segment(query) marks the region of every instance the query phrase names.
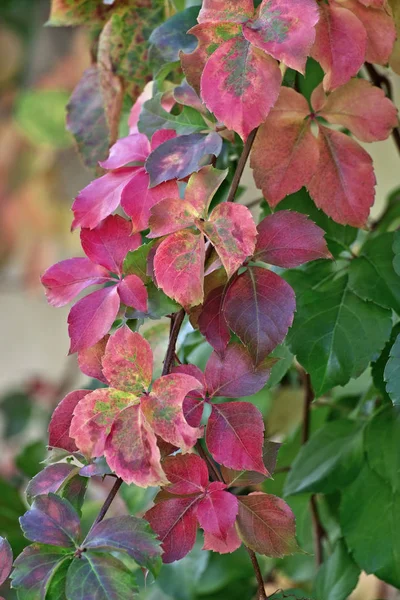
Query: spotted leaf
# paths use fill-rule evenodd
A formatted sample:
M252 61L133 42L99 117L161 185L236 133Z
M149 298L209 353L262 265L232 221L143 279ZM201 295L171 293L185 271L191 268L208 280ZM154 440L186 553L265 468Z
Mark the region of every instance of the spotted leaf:
M213 22L217 23L222 22L231 22L242 23L253 17L254 9L253 0L203 0L202 8L199 13L198 20L199 23L208 22Z

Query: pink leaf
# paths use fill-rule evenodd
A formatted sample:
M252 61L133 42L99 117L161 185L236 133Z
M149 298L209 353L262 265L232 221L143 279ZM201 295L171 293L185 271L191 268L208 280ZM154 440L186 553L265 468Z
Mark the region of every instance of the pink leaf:
M200 94L201 77L206 63L209 58L211 53L222 43L228 39L237 36L241 30L239 24L229 23L204 23L197 25L189 30L188 33L197 37L198 41L198 46L193 52L188 54L182 53L180 55L182 68L190 85Z
M229 326L247 347L256 365L260 364L275 347L283 341L292 322L295 309L295 296L291 287L280 277L271 271L258 267L252 267L233 281L227 292L224 308L225 317Z
M179 198L179 191L176 181L171 181L163 183L153 188L149 189L149 177L144 168L140 168L135 171L130 181L122 193L121 202L122 207L127 215L131 217L132 221L133 231L141 231L147 228L150 215L151 208L160 201L166 198Z
M242 23L253 17L254 9L253 0L203 0L202 8L200 11L198 18L198 23L211 22L219 23L230 22Z
M204 532L204 543L203 550L210 550L222 554L231 553L238 549L241 546L242 542L238 536L234 524L229 530L227 534L226 541L223 541L217 537L207 532Z
M205 256L204 239L202 235L198 235L189 230L183 230L173 234L161 242L157 249L154 261L154 268L158 286L170 297L177 301L186 309L202 303L203 297L204 262Z
M161 129L153 134L151 141L151 150L153 151L166 142L170 140L175 139L177 135L175 130ZM172 99L172 103L170 107L165 106L164 101L162 103L163 108L169 112L174 105L175 101L171 95Z
M70 354L83 349L91 347L108 333L118 313L120 302L116 286L111 286L94 292L77 302L72 308L68 317L68 331L71 339Z
M199 225L215 248L229 277L231 277L235 272L254 251L257 234L257 230L251 212L246 206L232 203L221 203L212 212L208 220Z
M124 326L116 331L110 338L107 344L106 351L103 361L103 372L109 383L113 387L127 392L141 394L149 387L152 379L153 363L153 354L149 343L139 334L130 330L128 326Z
M242 37L236 37L225 42L212 54L205 66L201 80L201 92L202 98L209 110L230 129L235 131L245 140L253 129L260 125L266 118L270 110L278 98L281 81L281 73L275 60L252 45Z
M207 486L209 477L206 463L198 456L194 454L188 454L184 455L179 455L167 458L163 463L163 467L166 475L171 485L167 486L167 491L172 494L181 495L198 494L202 494Z
M98 163L105 169L116 169L124 166L131 162L144 162L149 154L150 152L150 143L145 135L140 133L137 133L120 139L111 147L109 155L107 159Z
M147 237L152 238L160 237L184 229L193 225L195 220L199 215L196 209L187 201L177 198L175 199L167 199L163 200L152 207L149 221L150 233Z
M132 235L132 226L130 222L118 215L113 215L108 217L95 228L91 230L85 228L81 230L81 242L83 250L92 262L103 266L109 271L117 274L121 274L122 264L128 252L137 248L141 245L141 238L140 234Z
M113 421L119 412L134 402L139 402L134 395L111 388L105 388L96 390L88 394L75 408L70 430L70 436L74 439L77 446L82 453L88 457L98 457L103 455L107 437L110 432Z
M390 134L393 127L397 126L398 120L397 110L393 103L385 96L384 92L367 81L362 79L353 79L346 84L337 89L325 98L320 87L313 91L312 102L317 113L330 123L340 125L348 129L363 142L371 142L386 139Z
M214 404L213 409L206 428L206 440L207 448L218 463L234 469L252 470L268 475L263 460L264 425L261 413L254 405L244 402L230 402L222 404Z
M367 46L365 60L368 62L386 66L389 61L396 38L396 31L393 18L384 6L376 4L376 7L366 8L360 0L345 0L342 5L353 12L363 25L367 34Z
M189 425L186 420L183 413L182 407L184 399L192 390L201 389L201 385L198 380L190 376L176 373L164 376L157 380L153 385L151 394L142 398L141 404L144 415L156 434L166 441L180 448L185 452L191 449L195 444L198 438L202 436L202 430L198 428L194 428Z
M263 0L258 9L256 17L246 22L243 28L244 37L255 46L263 50L276 59L284 63L289 67L304 73L306 61L315 38L315 26L319 18L317 5L314 0Z
M142 312L147 312L148 306L147 302L148 300L148 296L147 289L142 281L138 276L133 274L126 277L118 284L118 292L122 303L127 306L135 308Z
M233 398L250 396L256 393L262 389L269 378L270 374L270 370L274 363L274 359L266 359L261 363L257 367L253 365L252 359L248 351L241 343L233 342L222 353L213 352L208 360L205 371L208 392L211 397L220 396Z
M361 22L350 10L334 4L319 3L320 19L316 29L316 40L310 55L320 63L325 72L323 83L325 90L332 90L347 82L350 78L356 75L365 60L367 41L367 35L364 27Z
M158 536L161 542L164 552L162 559L164 563L171 563L184 557L193 547L196 541L197 523L195 508L198 498L189 497L187 498L179 498L162 501L145 513L144 517L150 524L152 529Z
M318 146L315 138L311 131L311 121L306 118L311 111L305 98L295 91L289 88L283 87L278 100L265 122L261 126L257 134L251 155L251 166L254 171L254 177L257 187L262 190L264 196L270 206L275 207L286 195L296 192L307 183L315 171L318 160Z
M100 265L93 264L88 258L82 257L78 258L73 258L62 261L50 267L44 274L41 279L42 284L46 287L46 296L49 303L53 306L60 307L66 305L82 291L89 286L102 284L110 280L110 276L108 271Z
M292 268L317 259L331 258L324 238L325 232L303 214L289 211L280 211L266 217L258 226L258 237L254 259L285 268Z
M122 168L111 172L93 181L79 193L72 206L74 217L72 228L83 227L91 229L95 227L118 207L121 201L121 196L124 189L138 169L138 167Z
M78 352L78 361L80 370L86 375L97 379L107 384L107 380L104 376L102 370L102 361L109 336L107 335L94 345Z
M160 463L161 458L160 451L157 445L157 439L141 410L140 405L132 405L121 411L114 421L109 435L106 442L105 455L111 469L128 484L133 483L141 487L165 485L167 480Z
M69 434L69 432L74 410L77 405L86 395L90 394L90 390L79 390L70 393L60 402L54 411L48 428L49 436L49 446L58 448L62 448L72 453L78 450L78 449L74 440Z
M130 134L135 134L139 133L138 128L138 123L141 111L144 103L148 100L152 98L153 82L148 82L144 88L143 91L137 99L132 107L129 117L128 122L129 130Z
M199 381L201 385L201 389L204 390L206 386L205 379L204 375L200 368L195 365L191 364L180 364L172 369L172 373L182 373L190 376L195 378ZM191 393L189 394L195 397L199 397L203 392L198 390Z
M210 489L204 498L200 500L197 506L197 518L202 529L206 532L226 543L228 539L228 534L235 523L239 508L237 498L232 494L228 492L220 490L212 491L211 486L214 484L210 484Z
M215 194L226 178L228 171L227 169L223 170L216 169L211 165L209 165L204 167L199 171L190 176L185 192L185 200L192 205L200 216L206 218L209 206Z
M241 538L247 546L260 554L272 557L281 557L296 552L298 548L295 536L295 517L288 505L282 499L272 495L259 492L254 492L247 496L238 496L239 506L238 526Z
M12 568L13 560L13 555L11 547L8 541L4 538L0 536L0 586L5 582L9 575Z
M374 201L375 192L374 187L376 182L372 164L372 160L368 153L355 141L341 132L331 130L321 125L318 140L320 151L320 158L316 173L308 185L309 192L317 206L338 223L351 225L355 227L363 227L369 215L370 208Z

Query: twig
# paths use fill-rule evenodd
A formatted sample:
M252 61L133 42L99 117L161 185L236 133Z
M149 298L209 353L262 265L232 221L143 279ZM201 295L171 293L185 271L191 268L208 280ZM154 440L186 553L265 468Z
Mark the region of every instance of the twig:
M238 162L229 193L227 200L227 202L233 202L235 198L238 187L250 153L252 147L258 130L258 127L251 132L244 145L243 150Z
M266 595L264 582L258 561L254 551L249 548L245 546L246 550L248 553L252 563L257 580L258 584L258 600L268 600L268 596Z
M310 501L310 506L312 521L316 563L319 568L323 561L323 540L326 535L326 533L320 521L318 511L316 500L316 496L312 494ZM311 379L309 375L303 371L303 380L305 392L304 404L302 438L302 444L304 444L308 441L310 433L311 415L311 406L315 397L311 382Z
M90 529L90 533L97 524L103 520L106 514L118 492L123 482L122 478L118 478L115 482L106 499L97 516Z
M393 88L389 78L378 71L375 66L367 62L366 61L365 66L366 70L373 84L383 90L388 98L393 101ZM392 136L398 151L400 154L400 131L399 127L395 127L392 131Z
M176 348L176 344L177 340L183 321L185 317L185 312L183 308L178 312L171 317L171 325L169 341L163 367L162 374L164 376L170 373L175 358Z

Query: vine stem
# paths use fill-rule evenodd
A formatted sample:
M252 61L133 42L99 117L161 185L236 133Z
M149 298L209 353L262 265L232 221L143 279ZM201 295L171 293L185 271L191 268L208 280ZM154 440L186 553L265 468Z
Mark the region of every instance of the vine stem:
M323 540L326 535L326 533L319 518L318 509L315 495L312 495L310 501L310 506L313 529L314 544L316 563L318 567L323 563ZM315 396L312 386L310 376L304 370L302 373L305 392L303 418L302 440L302 444L304 444L308 441L310 433L311 415L311 406Z
M246 546L245 547L247 552L251 560L258 584L258 600L268 600L268 596L266 594L265 589L264 582L258 561L255 552Z
M256 127L250 134L247 139L244 145L242 153L239 159L238 163L232 182L228 197L226 202L233 202L235 198L246 164L258 130Z
M97 524L103 520L106 514L117 494L123 482L122 478L117 478L105 501L100 510L97 516L90 529L89 534Z
M365 64L365 68L373 84L383 90L388 98L393 101L393 89L392 84L389 78L378 71L375 66L367 62ZM395 127L392 132L392 136L398 151L400 154L400 131L399 127Z

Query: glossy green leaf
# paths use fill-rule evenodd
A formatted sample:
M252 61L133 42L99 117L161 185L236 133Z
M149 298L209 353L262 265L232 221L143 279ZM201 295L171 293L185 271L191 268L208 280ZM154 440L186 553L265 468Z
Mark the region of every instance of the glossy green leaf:
M81 558L74 559L68 571L66 586L66 594L67 600L87 600L90 598L96 598L96 600L129 600L134 599L137 588L134 573L120 561L109 554L89 552L85 552Z
M394 491L400 492L400 449L399 445L400 433L400 408L388 406L375 415L366 428L365 435L365 448L369 464L372 469L389 484Z
M400 333L390 351L389 359L385 368L384 374L384 378L386 382L386 390L394 405L400 405Z
M350 289L346 275L334 279L329 275L330 267L321 269L317 263L318 283L311 290L310 270L288 275L287 279L297 293L297 310L293 326L288 336L288 344L300 363L311 376L313 386L317 397L338 385L344 385L353 377L360 375L368 365L382 350L390 335L391 327L391 312L371 302L364 301ZM328 280L323 284L323 271Z
M357 479L349 486L343 490L340 512L340 519L342 531L348 548L359 567L368 573L373 573L379 578L396 587L400 587L400 521L398 517L400 510L400 494L392 492L390 486L370 468L365 464Z
M144 103L140 116L138 126L139 131L150 138L157 131L161 129L167 129L174 130L180 135L201 132L207 128L203 119L199 113L193 107L183 107L182 111L177 115L172 114L164 109L161 103L163 94L160 93Z
M334 550L330 557L324 563L318 572L313 588L315 597L321 600L346 600L357 585L360 573L360 569L353 560L343 540L339 540L336 545Z
M356 259L352 260L350 268L349 287L363 299L370 300L381 306L395 310L400 315L400 280L399 275L395 272L393 264L394 256L393 246L394 240L394 233L383 233L376 237L370 238L362 248L360 255Z

